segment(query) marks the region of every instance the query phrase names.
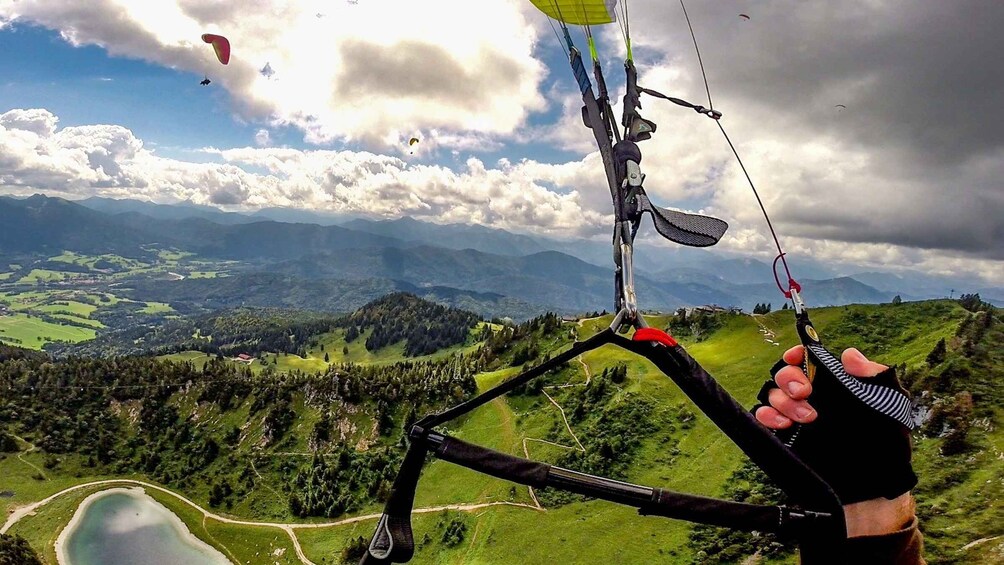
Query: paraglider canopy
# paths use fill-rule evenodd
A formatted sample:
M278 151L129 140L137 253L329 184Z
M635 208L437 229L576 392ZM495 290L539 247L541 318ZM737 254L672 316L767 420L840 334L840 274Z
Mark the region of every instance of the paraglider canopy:
M419 139L416 137L412 137L409 141L409 147L413 147L415 144L419 143ZM410 154L413 154L413 151L411 151Z
M569 24L586 25L595 25L611 23L616 21L616 7L619 0L530 0L538 9L553 19Z
M221 64L226 65L229 63L231 52L230 42L223 36L211 34L202 34L202 40L206 43L212 44L217 57Z
M739 17L744 19L746 20L750 20L750 16L746 14L742 13L738 15L740 16Z

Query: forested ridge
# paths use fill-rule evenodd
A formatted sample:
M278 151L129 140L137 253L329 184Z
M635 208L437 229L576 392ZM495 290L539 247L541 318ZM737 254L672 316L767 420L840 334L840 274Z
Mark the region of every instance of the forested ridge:
M371 327L373 332L366 338L365 346L368 350L373 351L401 341L405 341L405 355L416 356L432 353L440 349L465 342L470 329L480 321L480 317L473 313L450 308L421 299L410 293L393 293L372 302L350 315L338 321L337 325L347 329L345 340L350 343Z
M369 303L353 313L346 315L278 308L237 308L201 315L166 320L103 332L96 339L75 344L51 344L45 348L57 356L163 355L184 351L199 351L215 355L234 356L243 353L253 356L266 353L279 353L306 356L307 348L314 343L319 335L337 328L345 328L347 342L351 342L367 331L371 330L365 342L367 350L373 351L404 341L404 354L409 357L428 354L450 346L464 343L470 331L481 319L478 315L427 301L408 293L393 293Z
M264 352L302 354L309 339L313 336L330 330L338 319L337 315L307 311L273 308L237 308L218 312L190 317L164 320L160 323L135 326L104 332L94 340L73 344L54 344L45 348L57 356L159 355L188 350L232 356L242 353L253 355Z
M119 475L140 473L186 492L207 492L210 506L226 505L247 494L254 480L250 459L305 444L315 451L336 456L326 462L326 482L289 499L293 514L337 516L387 493L380 485L391 479L401 452L401 423L415 411L431 411L462 400L475 393L474 364L462 357L420 364L402 363L377 369L355 365L334 366L324 374L285 373L254 377L248 368L212 359L199 371L192 364L133 357L106 359L75 358L54 362L37 355L24 355L14 348L3 347L0 365L0 436L23 436L47 454L46 468L58 468L62 455L77 455L96 472ZM299 492L314 474L309 460L286 460L277 468L289 491ZM373 430L353 424L352 420L375 422ZM310 426L294 433L294 424L312 422ZM298 497L309 501L302 506L293 500ZM365 450L349 448L363 443Z

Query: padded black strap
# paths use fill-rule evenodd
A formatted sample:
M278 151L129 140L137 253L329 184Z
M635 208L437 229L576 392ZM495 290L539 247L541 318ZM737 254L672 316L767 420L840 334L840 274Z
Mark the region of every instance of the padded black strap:
M612 329L608 328L583 341L576 343L566 351L491 389L469 400L440 413L425 418L417 424L428 429L454 419L473 410L535 378L561 366L581 354L598 348L610 342L615 333Z
M423 445L412 444L407 453L393 485L390 495L369 546L359 565L378 565L407 562L412 558L414 551L414 542L411 524L411 516L417 484L428 452Z

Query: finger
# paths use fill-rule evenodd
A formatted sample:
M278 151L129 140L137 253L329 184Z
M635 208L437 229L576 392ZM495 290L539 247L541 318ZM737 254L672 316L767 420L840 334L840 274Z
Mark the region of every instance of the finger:
M802 400L808 398L812 391L812 385L805 374L800 367L790 365L779 370L775 377L775 381L779 388L783 391L791 398L797 400Z
M768 428L778 430L788 428L794 423L775 409L771 407L766 406L758 409L755 414L756 419L762 424Z
M804 347L800 345L791 348L784 352L782 357L785 362L791 365L802 365L804 358Z
M873 377L877 375L888 368L888 366L868 360L860 351L855 348L848 348L841 354L841 362L844 366L845 370L851 375L858 377Z
M815 420L817 416L816 411L804 400L797 400L793 399L780 389L772 389L768 396L770 405L784 416L797 422L804 423L809 423Z

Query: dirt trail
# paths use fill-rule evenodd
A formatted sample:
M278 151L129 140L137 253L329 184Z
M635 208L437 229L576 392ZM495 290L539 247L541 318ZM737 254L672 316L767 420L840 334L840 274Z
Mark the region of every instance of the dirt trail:
M31 452L37 449L35 445L18 436L13 436L17 439L28 445L30 447L23 452L18 452L17 459L37 471L42 478L46 481L50 480L42 469L23 458L23 455Z
M568 450L577 450L585 453L585 449L572 429L562 408L545 389L556 389L567 388L577 386L587 386L591 381L591 373L588 366L584 361L580 355L575 358L582 365L586 378L585 383L567 383L563 385L555 385L544 387L541 391L547 398L559 411L567 431L575 442L576 446L565 445L538 438L533 438L527 437L522 440L522 445L525 457L530 459L527 443L531 441L550 445ZM537 509L544 510L538 500L532 487L527 487L530 495Z

